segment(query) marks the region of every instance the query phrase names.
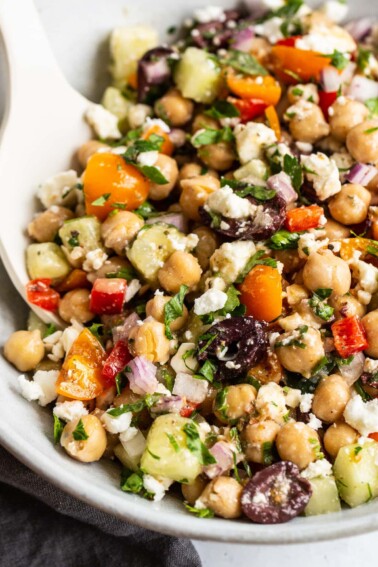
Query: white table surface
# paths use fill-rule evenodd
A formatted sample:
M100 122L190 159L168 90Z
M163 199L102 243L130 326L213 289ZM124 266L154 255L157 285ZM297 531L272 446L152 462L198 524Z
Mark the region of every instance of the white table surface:
M377 564L378 546L378 532L369 535L315 544L276 546L238 545L197 541L193 542L199 553L204 567L290 567L294 565L309 567L369 567ZM77 11L83 12L83 0L35 0L40 14L61 67L72 84L87 96L100 96L107 79L106 73L96 73L96 84L89 82L86 75L81 72L87 61L93 60L96 52L107 52L103 44L94 44L92 38L98 32L100 40L104 38L104 31L110 28L121 14L111 14L112 0L104 2L105 9L98 19L93 13L86 14L90 22L82 29L75 22L79 20ZM4 101L4 85L2 79L4 68L0 49L0 117ZM72 10L67 9L67 5L72 6ZM83 35L87 36L83 42Z

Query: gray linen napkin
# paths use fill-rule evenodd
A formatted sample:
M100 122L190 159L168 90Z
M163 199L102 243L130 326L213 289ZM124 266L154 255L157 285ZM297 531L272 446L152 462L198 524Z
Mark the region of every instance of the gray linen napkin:
M41 478L18 461L0 445L0 567L184 567L200 567L201 563L198 555L189 540L173 538L131 525L75 499Z

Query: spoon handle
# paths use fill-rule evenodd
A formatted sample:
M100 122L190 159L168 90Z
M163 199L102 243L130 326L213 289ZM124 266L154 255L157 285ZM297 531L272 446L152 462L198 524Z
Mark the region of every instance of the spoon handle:
M18 98L25 106L25 102L29 97L30 91L36 90L43 94L45 86L47 92L55 81L59 83L66 82L56 62L33 0L0 0L0 29L5 47L9 77L9 85L11 92L12 106L16 104Z

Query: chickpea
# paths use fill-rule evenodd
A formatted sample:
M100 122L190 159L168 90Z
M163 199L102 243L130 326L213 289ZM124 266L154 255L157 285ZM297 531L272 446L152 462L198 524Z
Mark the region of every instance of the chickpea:
M181 93L176 89L170 89L163 97L156 101L154 109L156 114L170 125L174 127L182 126L191 120L194 108L194 105L192 101L183 97Z
M331 241L339 239L348 238L350 235L350 230L343 225L331 219L327 219L327 221L324 227L325 232L325 236Z
M329 124L331 129L331 133L333 137L342 142L345 142L348 132L367 118L369 112L366 106L362 102L345 97L339 97L331 107L329 114Z
M251 54L255 56L258 60L261 63L265 66L267 62L268 57L271 51L271 44L264 38L258 37L252 38L250 50Z
M313 144L322 138L326 137L329 133L330 129L319 106L310 102L306 102L306 109L297 113L290 119L289 126L290 131L294 139L296 140Z
M90 141L83 143L77 151L77 157L79 162L81 166L82 166L84 170L90 157L96 153L101 150L104 151L110 149L108 145L100 142L96 140L88 140Z
M268 350L267 355L258 363L254 366L248 370L248 375L253 377L263 384L267 384L271 382L278 384L282 380L283 376L283 372L282 367L280 363L276 354L269 349Z
M170 342L165 334L165 325L155 320L150 320L146 319L141 326L137 325L131 329L128 340L130 352L134 356L144 356L152 362L157 362L164 363L169 359L170 346Z
M200 281L202 271L197 259L191 254L187 252L177 250L173 253L159 270L158 273L158 279L162 287L167 291L174 294L178 292L181 285L186 285L192 290Z
M116 389L115 385L105 389L100 395L96 397L96 409L103 410L105 411L113 402L116 395Z
M304 263L303 259L299 258L298 254L296 250L281 250L277 251L274 251L274 256L278 261L282 263L284 267L283 269L284 273L289 274L296 271L301 268Z
M60 316L64 321L69 322L74 319L81 323L85 323L91 321L95 316L90 310L89 306L90 304L90 291L87 289L82 289L78 288L68 292L60 299L58 310Z
M328 204L330 213L335 220L347 225L361 223L366 219L371 199L371 195L369 191L362 186L357 184L346 184L341 189L341 191L331 198Z
M311 253L303 269L303 278L305 286L312 291L321 288L329 288L333 290L333 296L346 294L349 290L351 285L351 274L348 264L343 260L335 256L332 252L327 250L322 253Z
M99 418L91 414L81 417L85 432L88 437L86 440L75 440L73 434L80 420L77 419L67 423L63 430L60 441L61 445L71 457L82 462L91 462L98 461L103 455L106 449L107 443L107 436Z
M365 121L352 128L347 135L346 141L347 149L356 161L367 163L374 163L378 162L378 119L374 119Z
M224 171L229 170L232 166L236 158L236 156L232 146L229 142L218 142L220 143L211 144L201 147L198 151L198 155L201 160L208 166L218 171Z
M154 166L158 168L167 181L167 183L163 184L151 183L150 186L149 197L153 200L161 200L166 198L170 193L173 189L177 181L179 173L177 164L176 160L164 154L159 154L158 158Z
M315 391L312 406L312 411L320 420L328 423L332 423L340 419L350 398L350 390L347 384L343 378L336 374L332 374L332 375L325 377L318 385Z
M210 174L206 174L188 179L183 179L181 182L182 191L179 202L183 212L189 219L197 221L201 220L199 213L199 208L205 204L210 194L220 188L220 181Z
M325 355L322 339L319 331L309 326L307 331L303 333L296 331L289 332L282 334L276 342L281 343L288 341L288 345L275 347L275 351L282 366L292 372L296 372L301 373L304 377L309 378L314 367ZM304 349L294 344L290 345L290 341L298 341L304 345Z
M374 358L378 358L378 335L377 331L378 327L378 309L370 312L362 318L362 323L365 329L369 346L365 349L365 353L369 356Z
M320 451L320 444L317 432L302 422L292 422L284 425L277 434L276 441L276 445L280 458L295 463L300 469L304 469L312 462L316 460Z
M274 442L279 431L280 427L277 423L272 420L266 420L261 422L253 423L248 424L244 430L241 436L245 453L247 460L257 463L264 464L264 453L263 449L265 442L270 444Z
M38 242L52 242L56 236L57 233L66 220L72 219L74 216L73 212L67 208L58 206L54 206L49 209L37 215L28 226L28 232L29 236Z
M131 268L130 262L125 258L117 256L113 256L105 261L103 265L99 269L94 271L87 274L87 279L92 283L98 278L102 278L106 277L106 275L111 273L115 273L123 269Z
M160 323L164 323L164 310L165 306L172 298L169 296L156 295L146 303L146 315L152 317ZM186 324L188 317L188 310L184 304L183 307L183 311L182 315L170 323L170 329L173 333L179 330Z
M124 253L126 245L132 240L143 226L144 222L142 218L132 212L126 211L117 211L116 213L108 216L101 226L101 235L107 248L112 248L119 255L125 254Z
M190 484L181 484L181 488L184 499L191 505L193 506L202 493L206 486L207 482L203 477L199 476Z
M334 310L334 314L336 319L355 316L362 318L366 313L366 306L361 304L354 296L350 295L343 296L338 296L331 298L330 303Z
M34 369L41 361L44 357L45 353L44 345L41 336L40 330L36 329L32 331L17 331L11 334L4 346L4 352L5 358L15 366L20 372L26 372Z
M193 162L189 162L182 166L179 173L179 181L181 182L182 180L200 176L205 174L210 175L218 179L218 174L215 170L207 168L197 163Z
M216 130L220 128L220 123L215 119L208 116L204 114L198 114L194 119L192 125L192 133L194 134L198 131L202 129L216 129Z
M237 518L241 516L241 496L243 488L234 478L221 476L212 480L206 487L200 496L200 500L204 506L210 509L218 516L229 519Z
M323 439L325 448L331 457L335 459L340 449L344 446L355 443L357 442L360 435L357 431L347 424L341 421L339 421L332 424L326 431Z
M225 396L220 402L218 395L214 401L214 413L219 420L223 423L233 422L241 418L249 415L253 410L256 397L256 390L251 384L239 384L229 386L221 393L225 392Z
M210 258L215 251L219 245L219 241L217 236L215 232L209 228L205 226L201 226L191 231L199 237L199 241L193 253L196 257L203 271L207 270L210 262Z

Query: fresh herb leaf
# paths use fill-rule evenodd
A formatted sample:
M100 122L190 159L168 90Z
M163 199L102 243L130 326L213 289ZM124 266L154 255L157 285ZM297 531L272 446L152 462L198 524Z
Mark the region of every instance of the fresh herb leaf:
M292 338L288 340L286 338L285 341L276 341L274 345L274 348L282 347L286 347L293 346L298 347L302 349L306 348L305 342L304 344L301 339L303 338L304 334L306 334L308 330L308 326L306 325L302 325L302 326L295 330L296 335Z
M370 113L370 117L371 117L378 114L378 98L371 98L367 100L366 99L365 104L368 109Z
M118 408L113 408L109 410L107 410L107 413L113 417L117 417L127 412L138 413L140 412L147 407L146 401L145 398L131 404L123 404L117 407ZM127 366L125 370L127 371Z
M226 127L222 129L212 129L206 128L200 131L192 137L191 141L193 146L197 148L204 146L221 142L231 142L235 139L232 131L230 127Z
M363 72L366 70L370 63L370 58L372 54L372 52L368 49L361 47L363 46L358 46L357 56L356 61L358 69Z
M264 442L262 445L262 452L263 464L266 465L271 465L273 461L273 443L268 441L269 442Z
M151 456L152 458L156 460L160 460L160 456L159 456L155 454L149 449L147 447L147 451Z
M326 300L331 296L333 289L324 288L322 289L317 289L314 293L312 297L309 301L309 305L314 312L316 316L320 318L325 321L329 321L333 316L334 312L334 308L327 304Z
M229 66L238 71L247 75L258 76L264 76L268 74L267 70L259 63L257 59L247 52L232 49L227 52L227 55L221 60L222 64Z
M355 390L360 396L364 402L367 402L371 400L373 398L363 389L363 385L361 379L358 379L354 384L353 386Z
M283 170L291 179L292 184L294 189L298 194L303 181L302 168L298 159L288 154L285 154L283 160Z
M234 193L238 196L242 198L247 196L251 196L259 200L264 201L269 200L275 197L277 191L271 190L262 186L253 186L241 181L233 180L222 178L221 181L221 187L227 186L233 189Z
M104 325L100 323L93 323L92 325L88 327L88 329L97 339L101 341L103 337Z
M123 377L121 373L117 373L115 378L116 390L118 395L120 395L123 388Z
M192 506L187 503L184 503L186 509L191 513L195 514L197 517L202 518L212 518L214 517L214 513L211 509L207 508L197 508Z
M228 388L226 387L225 389L219 390L215 398L214 404L214 408L227 422L228 420L228 405L227 400Z
M183 312L183 308L185 296L189 288L185 285L181 285L178 293L174 296L165 304L164 309L164 314L165 334L168 339L174 338L170 329L170 323L182 316Z
M203 379L204 377L208 382L212 383L214 379L214 373L216 372L217 368L216 364L210 360L206 360L205 362L200 369L199 368L198 374L194 375L195 378Z
M128 281L134 280L137 276L137 275L134 269L130 266L131 267L124 267L115 272L109 272L104 276L109 279L118 278L124 279Z
M158 213L155 208L150 202L146 201L138 208L133 211L134 213L139 215L140 216L145 220L153 217L157 215Z
M317 288L314 293L321 299L323 300L327 299L332 295L333 289L331 288Z
M107 201L111 195L111 193L105 193L91 203L92 206L103 206Z
M204 115L205 114L216 119L227 118L232 118L239 117L240 113L236 106L229 102L225 100L217 100L209 110L205 111Z
M215 339L216 339L217 335L215 334L210 333L206 333L206 334L200 336L198 340L201 341L207 341L203 347L198 351L198 354L202 354Z
M367 245L366 251L367 253L378 257L378 246L373 245L369 245L368 247Z
M354 455L356 456L362 451L362 447L360 446L356 446L354 449Z
M376 132L378 129L378 127L372 127L374 128L370 128L364 131L363 133L366 134L370 134Z
M53 430L54 442L55 444L59 443L63 430L65 426L65 423L54 414L53 413L54 423Z
M123 469L121 476L121 481L120 485L122 490L126 492L130 492L136 494L138 494L143 497L152 500L154 495L151 493L145 490L143 483L143 473L139 470L135 472L127 469Z
M41 338L45 338L51 335L57 331L57 330L56 326L52 323L48 324L48 325L43 333L43 337Z
M168 183L168 180L166 178L157 167L144 165L143 166L139 165L135 165L136 168L146 177L151 181L159 185L163 185Z
M273 250L297 249L298 243L300 237L300 233L296 232L290 232L284 229L281 229L272 236L268 242L268 246Z
M76 427L72 433L72 435L75 441L78 441L87 440L89 437L85 430L84 425L82 419L80 419Z
M344 54L338 50L334 50L333 54L325 55L323 56L331 59L331 60L330 64L334 67L339 70L341 70L345 69L348 64L350 63L350 59Z
M182 429L186 435L186 441L188 449L198 458L199 462L203 465L208 465L216 463L216 459L211 454L208 449L201 440L199 434L197 427L194 422L190 423L186 423Z
M166 434L166 435L168 438L171 445L176 453L177 453L181 450L180 449L179 445L174 435L167 433Z
M242 283L245 278L254 267L258 265L266 265L275 268L277 267L277 262L275 259L268 257L263 257L267 254L264 250L260 250L253 255L248 261L246 265L236 280L236 283Z
M295 96L302 96L304 93L305 92L301 89L297 87L296 87L292 89L291 93Z
M79 231L74 230L70 232L70 236L67 242L68 242L68 245L72 247L72 248L80 246L79 239L80 238L78 238L80 234Z

